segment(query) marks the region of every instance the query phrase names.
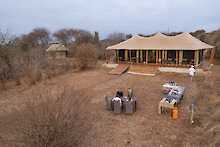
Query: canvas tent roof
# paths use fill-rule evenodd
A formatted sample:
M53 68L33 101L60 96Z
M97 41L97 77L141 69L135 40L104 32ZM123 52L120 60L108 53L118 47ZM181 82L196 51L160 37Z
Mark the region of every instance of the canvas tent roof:
M143 37L136 35L129 39L118 44L111 46L108 47L107 50L116 49L141 50L141 49L146 50L154 49L161 50L191 50L206 49L210 49L215 47L208 44L207 44L194 37L190 34L188 33L184 33L174 36L168 36L161 33L158 33L153 36L149 37Z
M48 52L53 51L68 51L68 50L64 45L56 43L53 44L52 43L46 51Z

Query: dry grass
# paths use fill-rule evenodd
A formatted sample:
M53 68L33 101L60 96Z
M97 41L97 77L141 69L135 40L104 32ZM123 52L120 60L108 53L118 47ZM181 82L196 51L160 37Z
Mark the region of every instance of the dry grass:
M32 91L43 93L48 93L49 90L55 97L59 95L60 87L69 87L68 90L71 94L72 88L83 95L81 96L73 98L73 92L70 97L81 101L82 102L72 106L82 107L82 109L73 110L79 112L81 118L79 122L83 124L79 129L80 135L78 138L77 146L91 146L105 146L109 147L114 146L161 146L165 147L180 146L185 146L189 147L194 146L198 146L205 147L210 145L214 146L218 146L219 136L218 128L219 120L219 80L219 75L220 67L218 66L213 69L213 73L207 79L201 76L196 78L192 84L190 84L190 80L187 75L168 73L161 73L154 77L132 75L126 74L119 76L109 75L107 69L97 69L65 74L44 82L37 84L31 88L22 90L18 89L13 89L5 92L0 95L0 116L5 115L9 113L14 115L14 108L22 108L23 106L24 98L33 95ZM172 120L169 114L165 115L157 115L157 109L159 100L163 96L161 86L161 85L168 80L175 80L181 85L186 86L186 93L180 108L180 118L176 121ZM135 93L138 98L138 107L137 112L133 115L115 115L105 110L104 95L114 95L116 90L119 89L126 91L129 87L133 88ZM194 126L190 125L189 116L189 106L192 101L192 96L195 96L196 100L196 122ZM4 128L5 125L0 125ZM206 81L208 83L203 85ZM209 88L215 88L212 90Z
M2 145L14 146L19 147L25 146L34 147L43 147L41 146L50 147L68 147L77 146L90 127L88 122L79 114L83 112L83 102L81 101L82 95L75 91L71 90L65 90L58 95L58 94L55 95L49 92L37 94L36 92L32 92L33 96L27 99L25 103L21 108L14 111L14 112L2 117L0 122L2 127L0 127L1 131L1 139ZM86 126L84 125L86 121Z
M219 127L220 119L220 99L219 101L220 95L220 88L219 90L220 84L220 75L218 74L220 70L219 66L215 66L211 73L210 74L205 76L206 77L198 77L196 81L198 86L199 91L197 95L198 99L197 98L198 108L197 115L198 115L201 122L201 127L199 131L198 130L198 134L200 137L197 142L201 142L204 146L208 146L215 147L220 146L220 125Z

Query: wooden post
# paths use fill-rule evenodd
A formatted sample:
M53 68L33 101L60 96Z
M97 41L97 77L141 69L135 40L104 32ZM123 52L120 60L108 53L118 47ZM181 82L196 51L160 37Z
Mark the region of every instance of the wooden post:
M125 50L125 61L128 61L128 50Z
M159 61L161 65L162 63L162 50L160 50L159 53Z
M196 65L196 58L197 60L196 56L197 58L197 53L195 49L194 52L194 65Z
M196 50L194 50L194 65L196 65Z
M159 49L158 54L158 63L161 63L161 51Z
M157 49L156 52L156 65L158 62L158 57L159 59L158 54L159 53Z
M179 51L179 65L182 65L183 55L183 50Z
M162 50L162 64L164 64L164 50Z
M167 50L165 50L165 55L164 55L166 62L167 60Z
M136 50L136 62L139 63L139 50Z
M176 50L176 65L178 65L179 61L178 63L179 56L178 58L179 52L180 51Z
M129 50L130 62L132 61L131 56L131 51L133 50Z
M143 61L143 57L142 50L140 50L140 60L141 64Z
M146 50L146 64L148 64L148 50Z
M116 63L118 63L118 50L115 50L116 59L115 57Z
M200 50L195 50L194 57L194 64L197 66L199 63L199 52L198 51Z
M197 56L196 65L199 65L199 50L195 51L197 52Z

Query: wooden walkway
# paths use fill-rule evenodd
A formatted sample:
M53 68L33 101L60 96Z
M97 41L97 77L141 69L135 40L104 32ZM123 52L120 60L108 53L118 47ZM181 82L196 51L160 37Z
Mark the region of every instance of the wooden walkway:
M130 65L124 64L119 64L116 68L110 71L109 74L118 75L120 75L124 73L128 70L129 66Z

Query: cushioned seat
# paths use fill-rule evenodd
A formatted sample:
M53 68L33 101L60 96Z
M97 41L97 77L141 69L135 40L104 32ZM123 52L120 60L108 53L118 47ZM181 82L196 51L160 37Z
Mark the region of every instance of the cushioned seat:
M116 113L121 113L122 111L122 102L120 101L113 101L113 112Z
M105 97L106 105L106 109L112 111L113 109L113 102L112 101L113 97L109 97L107 96Z
M135 112L135 101L131 100L132 101L124 101L124 110L125 108L124 112L127 114L131 114Z

